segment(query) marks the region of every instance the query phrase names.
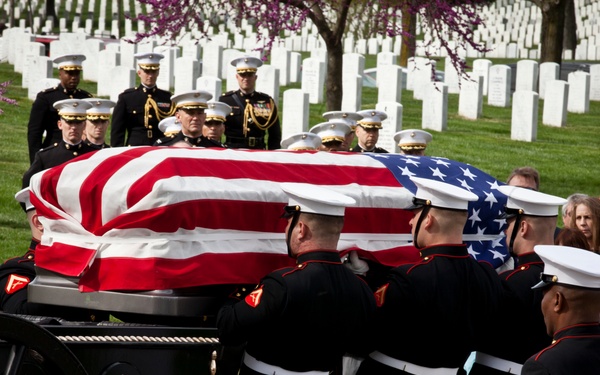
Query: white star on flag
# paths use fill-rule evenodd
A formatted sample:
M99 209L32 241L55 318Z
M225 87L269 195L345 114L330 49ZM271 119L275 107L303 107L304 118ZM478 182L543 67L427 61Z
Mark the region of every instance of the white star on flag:
M439 177L443 182L445 177L447 176L441 172L438 167L434 169L430 167L429 167L430 169L433 173L433 177Z
M465 176L471 178L472 181L474 181L477 176L471 173L469 169L467 168L463 169L462 166L460 169L463 171L464 175Z
M467 219L473 223L471 223L471 227L473 227L475 223L481 221L481 220L479 217L479 215L480 209L477 209L473 208L473 212L471 216Z
M446 166L444 167L451 168L449 167L450 163L445 161L441 159L432 159L434 160L436 164Z
M494 219L494 222L497 222L499 225L499 229L503 227L506 223L506 220L501 218L496 218L498 219ZM498 215L499 217L502 213L502 211L499 211Z
M412 164L418 167L420 163L420 162L417 161L410 158L405 158L405 162L408 164Z
M473 187L469 186L467 182L465 181L467 180L462 180L457 178L458 181L461 182L461 186L466 189L470 192L473 190Z
M493 249L494 248L502 245L502 243L501 243L504 238L503 234L502 236L499 237L491 241L491 245Z
M468 252L473 258L477 259L477 255L481 254L479 253L474 250L472 245L470 245L467 250L468 250Z
M484 191L483 192L486 196L485 200L483 201L488 202L490 202L490 209L492 208L493 204L498 202L496 198L492 192L488 193Z
M403 167L397 167L402 171L402 175L409 176L415 176L416 174L412 172L407 167L401 168Z
M493 254L493 259L504 259L504 255L501 253L497 251L493 250L489 249L491 250L487 250Z
M490 185L491 190L492 189L498 190L499 184L498 186L497 181L494 180L493 183L490 183L489 181L485 181Z

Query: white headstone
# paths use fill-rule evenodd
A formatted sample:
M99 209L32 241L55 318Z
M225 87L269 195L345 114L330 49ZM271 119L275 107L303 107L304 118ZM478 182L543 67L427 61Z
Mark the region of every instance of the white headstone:
M488 93L488 104L492 106L501 107L507 107L510 105L511 83L511 68L506 65L492 65L489 72Z
M28 96L31 100L34 100L38 92L41 91L40 85L37 83L52 77L53 71L53 62L49 57L45 56L36 56L31 59L28 66L29 73Z
M125 40L121 40L120 42L121 65L127 68L131 68L137 70L138 68L137 63L134 56L137 52L137 48L138 44L134 44L126 42Z
M568 99L568 111L574 113L588 113L589 111L590 74L583 71L575 71L568 75L569 90Z
M100 66L102 62L99 53L105 49L105 45L103 41L99 39L87 39L84 44L83 49L77 53L81 53L86 56L86 60L84 60L82 64L83 72L83 78L94 82L98 82L101 77L100 72Z
M226 91L237 90L239 87L236 77L236 68L231 65L231 61L235 58L237 58L245 54L240 51L232 49L224 49L223 52L222 71L226 79Z
M435 70L435 61L423 58L415 58L415 70L411 73L414 74L414 85L413 98L418 100L422 100L424 96L425 90L429 83L433 81L432 76Z
M288 89L283 92L282 132L282 139L285 139L293 134L308 131L309 119L309 94L299 89Z
M54 87L60 84L60 80L53 78L44 78L31 83L28 89L28 97L30 100L34 100L39 92L49 88Z
M257 81L256 82L256 90L267 94L272 97L276 105L279 105L279 80L280 82L279 74L279 70L273 66L264 64L261 68L259 68Z
M515 91L513 95L511 131L511 139L521 141L532 142L536 140L537 136L538 108L539 96L535 91Z
M462 82L462 87L459 96L459 107L458 114L468 119L475 120L481 117L482 113L483 91L483 77L475 74L468 74Z
M45 46L41 43L31 42L24 46L23 52L25 55L25 57L22 61L22 65L21 69L22 75L22 88L28 87L29 82L32 70L30 66L32 62L36 57L45 56Z
M311 104L315 104L322 103L323 99L323 91L325 79L325 63L318 59L310 58L303 60L302 80L301 89L305 92L309 93L309 100Z
M160 62L160 73L157 79L157 86L162 89L170 91L174 84L174 73L175 61L180 55L180 50L178 47L160 46L154 48L154 51L152 52L164 54L164 58Z
M600 101L600 64L594 64L590 66L590 101Z
M120 93L127 89L135 86L136 82L136 71L132 68L120 65L115 67L110 70L110 92L109 96L112 101L116 102Z
M395 152L397 145L393 138L393 135L402 129L402 124L403 108L402 104L393 102L385 102L381 103L377 103L375 109L386 113L388 117L382 123L382 129L379 130L379 138L377 143L377 147L381 147L390 152Z
M202 76L196 79L196 90L202 90L210 92L213 96L214 100L218 100L222 93L222 80L217 77L206 76Z
M287 86L290 82L290 65L291 51L285 48L278 47L274 47L271 52L271 65L272 65L279 70L279 76L280 82L278 83L282 86Z
M473 73L481 76L484 78L483 83L483 96L487 96L488 94L489 71L492 64L491 60L485 59L477 59L473 61Z
M460 93L460 86L461 78L450 57L446 57L445 60L444 78L444 82L448 87L448 92L454 94Z
M97 86L97 95L102 96L109 96L111 93L112 80L111 73L112 69L120 65L120 53L118 52L107 50L103 50L98 53L99 64L98 65L98 77L111 77L110 79L99 79Z
M223 78L226 71L222 70L224 65L225 64L224 57L224 50L221 44L214 42L208 42L202 49L202 69L201 74L203 75L216 77ZM227 64L230 64L231 59L225 63Z
M401 98L403 82L403 77L402 68L397 65L385 65L377 68L377 77L385 77L380 82L378 93L378 103L387 102L401 103Z
M546 97L544 103L542 124L557 127L566 127L568 95L568 88L569 84L567 82L560 80L546 81Z
M447 130L448 104L448 87L442 82L431 82L426 88L426 94L423 100L422 107L422 128L434 130L440 132Z
M352 76L348 74L344 74L342 83L343 89L341 109L342 111L353 112L359 111L361 107L362 89L362 76L358 75Z
M180 93L190 91L196 89L196 81L200 75L200 68L199 61L190 57L180 57L175 60L174 72L175 70L174 83L174 93Z
M520 60L517 64L517 74L516 78L515 91L538 91L538 85L539 65L536 61L528 60Z
M291 52L290 57L290 83L296 83L301 81L301 72L302 60L302 56L300 53L296 52Z
M545 62L540 64L539 87L539 91L540 99L545 99L546 93L546 83L559 79L560 65L556 63L552 62Z

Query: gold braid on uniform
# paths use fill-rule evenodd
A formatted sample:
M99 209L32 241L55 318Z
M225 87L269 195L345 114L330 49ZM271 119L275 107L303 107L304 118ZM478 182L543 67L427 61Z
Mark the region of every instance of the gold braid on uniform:
M274 111L276 113L274 102L272 98L269 102L271 110L268 116L260 114L256 116L253 105L248 100L244 112L244 136L246 137L249 129L247 125L249 116L253 120L253 124L255 124L257 128L264 131L273 125L278 119L278 114L273 118ZM264 122L260 122L258 118L264 119Z
M159 109L157 104L153 98L148 97L144 107L144 125L147 130L149 126L148 122L149 118L150 109L154 109L158 122L165 118L173 116L176 110L175 106L171 105L169 111L165 112Z

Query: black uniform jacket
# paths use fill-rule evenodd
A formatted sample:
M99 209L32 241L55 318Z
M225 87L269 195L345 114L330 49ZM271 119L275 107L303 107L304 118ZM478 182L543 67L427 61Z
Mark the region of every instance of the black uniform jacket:
M24 188L29 186L29 182L32 176L36 173L59 165L86 153L98 150L89 146L85 142L81 142L77 145L70 145L61 140L49 147L43 149L36 153L34 161L25 173L23 177L22 186Z
M52 106L55 102L66 99L85 99L93 96L86 91L78 89L71 91L66 90L61 84L52 88L47 89L38 93L31 109L28 127L28 146L30 163L32 163L37 152L41 149L61 140L62 136L57 124L59 119L58 111ZM46 131L46 136L42 142L42 139L44 131Z
M533 356L526 361L521 373L523 375L596 375L600 373L600 327L597 321L592 323L575 325L564 328L554 333L553 344Z
M0 310L8 313L30 315L36 315L50 317L55 317L77 321L96 321L108 319L108 313L99 312L83 309L33 303L27 301L27 288L29 283L33 281L36 276L34 265L35 255L35 249L39 241L32 239L29 250L22 256L10 259L0 266Z
M221 342L226 345L236 345L247 341L246 351L258 360L293 371L332 371L345 353L365 354L369 349L370 322L375 309L373 294L367 285L342 264L337 251L317 250L299 255L296 266L278 270L264 277L257 288L243 300L223 307L216 318Z
M235 91L230 91L222 95L219 100L227 104L232 108L232 112L227 116L225 124L226 146L233 148L242 148L263 149L267 148L271 150L280 148L281 136L281 127L277 108L269 95L256 91L245 96L239 89ZM244 113L247 103L251 103L258 120L263 124L267 123L267 118L270 114L271 119L276 119L266 131L259 128L250 117L248 125L249 130L244 136ZM268 144L265 144L265 136L268 131ZM266 117L260 117L262 115Z
M375 147L373 150L369 151L366 150L362 148L358 145L355 146L355 147L350 150L350 152L363 152L382 153L389 153L388 151L380 147Z
M97 144L93 143L88 140L84 140L85 144L90 147L96 150L104 149L106 148L110 148L110 145L109 145L105 143L101 144Z
M218 148L225 148L225 146L221 143L205 137L201 136L194 138L186 136L181 132L172 137L164 137L156 141L155 146L171 146L178 142L184 141L189 144L189 147L202 147L211 148L209 147Z
M156 141L165 136L158 128L159 121L164 118L158 116L154 108L150 108L148 114L148 128L145 127L145 107L149 98L153 99L161 112L168 113L171 109L171 93L156 87L152 88L147 88L142 85L135 88L131 88L126 90L120 94L112 115L111 130L111 147L128 146L153 145Z
M378 306L376 321L376 350L388 356L420 366L431 367L462 368L464 364L486 327L494 321L487 321L499 307L502 294L502 285L494 269L488 264L479 263L469 256L465 245L438 245L421 249L422 260L418 263L399 266L391 270L388 282L378 289L375 294ZM360 366L359 374L400 374L404 372L380 364L368 357Z
M501 307L501 311L495 324L489 324L487 339L483 343L479 351L499 358L522 364L535 353L550 345L551 339L547 334L541 307L542 293L541 289L531 289L531 287L538 283L543 269L543 263L540 257L534 251L519 256L514 270L506 271L499 275L506 288L510 293ZM470 373L474 375L483 374L501 374L505 372L495 371L475 363Z

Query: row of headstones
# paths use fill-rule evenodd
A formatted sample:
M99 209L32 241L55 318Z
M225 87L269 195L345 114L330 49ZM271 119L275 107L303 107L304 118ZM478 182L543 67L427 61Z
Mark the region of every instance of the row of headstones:
M382 133L382 140L388 130L391 141L393 134L401 128L402 118L401 92L405 79L407 89L412 89L414 98L424 100L423 127L440 131L446 130L448 84L440 87L437 83L436 89L431 92L431 60L419 58L411 60L406 72L392 61L386 61L378 66L378 76L387 78L380 83L377 109L384 110L389 116L386 128ZM510 105L510 66L491 66L491 61L476 61L476 69L471 78L475 81L463 81L460 92L459 105L459 114L467 118L476 119L480 117L484 92L484 82L489 82L488 104L506 107ZM294 91L284 93L284 107L282 113L294 113L294 116L284 116L284 129L308 128L308 112L303 110L310 104L322 102L326 66L323 58L312 57L303 61L302 88L301 95ZM569 79L569 85L540 78L540 85L553 85L551 90L545 90L555 95L546 99L546 103L553 103L562 101L563 105L555 104L545 106L544 113L544 123L556 126L565 126L566 111L586 112L589 104L590 74L584 73ZM362 75L364 68L364 56L356 54L345 54L344 58L343 75L345 89L342 104L342 110L355 111L361 109ZM197 88L190 85L194 81L197 87L211 92L214 97L219 97L222 85L221 80L213 76L200 76L196 59L182 57L177 59L173 70L181 76L181 82L188 82L187 86L177 86L174 92L181 92ZM98 94L102 95L103 82L121 84L111 97L114 101L122 90L135 85L135 71L131 68L116 66L100 76L112 78L98 83ZM517 93L532 92L537 85L537 63L532 61L521 61L519 66L517 78ZM260 71L259 90L267 92L275 98L279 97L280 70L271 65L264 65ZM228 71L226 82L236 88L235 71L231 66ZM216 59L227 61L243 53L231 49L227 58L220 59L225 53L215 55ZM38 56L41 61L46 61L46 75L52 76L52 61L44 56ZM514 99L513 110L525 111L521 106L532 101ZM162 52L174 59L180 49L170 48ZM558 79L558 65L554 64L554 79ZM514 138L524 140L533 140L536 136L529 131L529 139ZM42 67L36 66L30 72L43 71ZM300 97L289 100L285 98L295 94ZM105 49L101 58L113 50ZM29 78L32 82L38 81L32 74ZM297 116L300 109L306 113L302 116ZM537 116L537 111L532 108L532 116ZM164 65L160 68L164 74L166 70ZM288 51L277 56L292 54ZM516 119L529 118L518 115ZM56 84L51 78L47 83ZM447 77L452 77L449 69ZM580 75L586 77L581 82ZM543 64L542 71L548 66ZM387 145L392 150L394 145Z

